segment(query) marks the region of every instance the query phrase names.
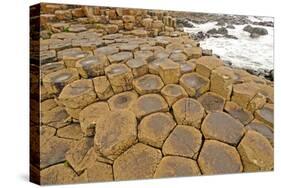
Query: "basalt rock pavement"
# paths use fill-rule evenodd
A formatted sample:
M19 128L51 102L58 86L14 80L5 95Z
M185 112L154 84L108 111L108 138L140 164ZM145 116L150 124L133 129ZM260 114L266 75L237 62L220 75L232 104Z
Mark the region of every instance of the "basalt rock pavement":
M41 64L40 93L40 111L41 119L39 132L31 128L31 136L40 136L40 166L34 166L40 173L40 184L56 184L90 182L168 177L191 176L273 170L273 115L274 109L273 82L253 75L243 70L231 68L224 65L222 60L210 54L206 55L198 42L193 40L176 26L176 18L169 16L169 12L132 9L60 5L54 4L41 4L40 60Z

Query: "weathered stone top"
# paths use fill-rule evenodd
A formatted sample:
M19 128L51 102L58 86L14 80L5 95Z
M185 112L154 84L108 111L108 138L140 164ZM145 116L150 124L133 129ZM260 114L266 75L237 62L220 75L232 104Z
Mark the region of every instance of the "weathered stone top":
M176 27L176 18L169 16L169 11L64 5L52 4L41 4L40 59L41 65L41 125L40 133L35 131L31 134L40 134L41 148L44 153L40 170L43 184L120 180L146 178L246 172L250 171L273 170L273 127L274 101L273 82L263 79L240 70L225 66L221 59L211 54L203 54L199 43L193 40L185 33Z

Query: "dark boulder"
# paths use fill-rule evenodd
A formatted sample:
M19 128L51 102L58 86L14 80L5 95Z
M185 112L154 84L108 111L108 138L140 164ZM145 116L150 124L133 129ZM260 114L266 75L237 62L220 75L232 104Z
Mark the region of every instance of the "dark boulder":
M268 33L268 32L265 28L257 27L253 27L250 25L248 25L244 27L243 30L249 33L250 33L250 37L255 38L259 37L261 35L267 35Z

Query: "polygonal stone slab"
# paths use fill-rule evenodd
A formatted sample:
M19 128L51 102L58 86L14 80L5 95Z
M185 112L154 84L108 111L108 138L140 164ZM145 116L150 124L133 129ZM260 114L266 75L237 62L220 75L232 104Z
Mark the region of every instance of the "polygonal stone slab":
M189 96L194 97L198 97L209 90L210 82L208 79L202 76L197 73L186 73L188 74L184 74L180 79L180 85L185 89Z
M42 123L55 128L59 128L64 126L68 123L66 122L69 118L69 116L68 114L63 107L59 106L57 106L47 111L43 112L41 112L41 121Z
M109 64L109 63L105 55L97 55L95 56L90 56L82 59L76 62L76 67L80 75L84 78L99 76L104 75L104 70Z
M252 130L257 132L261 134L268 139L272 146L274 145L274 140L273 129L269 126L261 122L254 120L256 121L253 121L245 127L247 131L248 130Z
M65 87L63 89L59 96L59 99L65 107L77 109L77 108L81 109L86 106L92 103L96 100L96 94L94 90L93 81L89 79L86 79L82 80L78 80L73 82L69 84Z
M79 79L79 75L77 71L74 69L61 69L61 70L48 74L47 75L43 77L43 84L44 86L47 90L49 94L58 94L64 87L66 85L74 81Z
M74 50L72 53L70 50L70 52L63 55L63 58L62 58L66 66L66 67L71 68L75 68L76 62L77 61L86 57L90 55L92 53L82 51L78 51Z
M54 50L46 50L44 51L40 51L40 63L43 64L49 63L55 61L56 59L56 51Z
M74 142L74 141L67 139L60 138L53 136L46 142L42 145L40 147L40 168L45 168L52 165L65 161L65 155L66 153L71 147Z
M108 99L110 97L114 94L111 86L106 76L99 76L101 77L97 77L93 78L93 81L96 93L97 93L99 99L102 100Z
M149 73L159 75L160 67L159 68L160 64L161 64L167 61L167 62L172 61L167 58L156 58L156 59L148 63Z
M185 54L181 52L174 52L169 56L169 60L170 59L176 62L185 61L187 58Z
M120 51L126 51L135 52L137 49L138 51L139 45L136 43L123 43L125 44L121 44L119 47Z
M221 112L214 112L207 115L202 124L201 129L206 139L215 139L232 145L236 145L240 140L244 134L245 130L243 124L242 124L237 120L233 118L229 115L227 113Z
M161 91L161 95L165 98L170 107L178 100L184 97L188 97L187 93L186 92L183 87L179 86L181 85L173 84L169 84L165 86L164 86Z
M232 91L232 85L235 79L236 79L236 75L234 74L233 69L225 66L220 66L212 71L211 78L211 83L210 90L220 95L226 99L226 100L230 100L231 95Z
M181 74L190 73L194 71L196 67L196 65L193 61L195 60L191 60L187 61L179 62Z
M241 84L235 84L233 87L233 91L232 95L231 100L244 108L246 108L250 102L255 96L257 93L259 89L254 83L243 83Z
M203 174L210 175L214 174L218 174L237 173L242 172L243 168L242 163L240 159L240 157L235 147L230 146L221 142L213 140L205 140L201 151L199 155L198 162L200 168Z
M105 72L111 84L112 88L115 93L118 93L132 89L132 85L133 75L131 71L126 65L122 64L113 64L107 67L106 66Z
M189 59L191 59L196 58L196 59L201 57L202 55L202 48L200 47L188 47L190 48L186 48L185 47L184 52L188 58Z
M87 168L85 172L87 177L88 182L100 182L109 181L113 181L113 176L112 171L113 173L112 166L112 165L104 163L97 161L91 162L93 163L88 164Z
M64 61L59 61L61 62L54 62L42 65L41 68L41 73L42 75L46 75L50 73L55 72L57 71L65 68L65 66L63 62Z
M152 178L156 169L156 168L162 157L161 151L152 147L139 143L130 148L122 154L114 161L113 168L115 180L130 180L137 179Z
M87 136L93 136L94 134L94 129L97 121L100 117L109 112L109 108L107 103L105 102L97 102L88 106L82 110L79 114L79 119L83 133Z
M261 93L257 93L251 101L249 102L247 106L247 110L251 112L252 113L253 113L257 110L262 108L265 104L267 100L265 95L264 95Z
M84 158L90 149L93 147L94 143L93 137L84 137L84 138L80 140L73 145L70 150L69 149L65 155L65 157L67 161L75 171L76 172L79 174L84 170L80 165L82 162Z
M82 131L79 123L74 123L70 124L57 130L57 136L61 138L71 139L75 140L79 140L83 137L83 133Z
M274 105L272 104L267 103L262 109L256 111L255 114L255 118L260 121L263 122L268 125L272 127L273 127L274 123Z
M174 62L170 60L167 60L165 61L159 65L159 73L161 77L165 84L173 84L178 83L180 75L181 75L180 66L179 64Z
M94 52L95 55L99 55L102 54L107 56L110 55L115 54L119 52L119 49L117 47L113 46L104 46L106 47L101 47L96 49Z
M130 91L126 91L128 92L123 92L115 95L111 97L108 101L109 106L112 111L115 110L130 110L131 106L134 104L138 97L138 94L136 92Z
M186 126L178 125L169 136L164 143L162 151L163 151L164 155L173 155L186 157L195 159L197 157L199 150L201 147L202 139L202 135L199 130L195 128L190 126Z
M265 171L269 171L273 169L274 157L273 153L273 149L268 140L263 136L255 131L250 130L246 132L246 133L242 140L238 146L238 150L240 154L244 167L244 171L247 172Z
M76 173L70 167L65 164L57 164L55 165L50 167L42 170L41 172L40 170L40 183L44 185L51 184L61 184L74 183L75 176L76 177L77 177Z
M81 53L83 51L79 48L68 48L57 52L57 58L60 60L62 60L64 56L66 56L77 53Z
M196 73L197 72L201 75L207 78L209 78L211 75L212 70L220 66L223 66L224 64L222 60L214 56L204 56L197 59L196 69Z
M133 54L130 52L121 52L111 55L108 56L108 60L109 60L111 64L114 63L124 63L128 61L128 60L133 58Z
M171 177L175 177L192 176L196 176L201 175L200 169L199 168L197 164L194 160L182 157L176 156L167 156L163 158L162 159L158 166L154 175L154 178Z
M137 121L135 116L132 112L124 110L116 110L118 111L113 111L106 114L100 118L97 122L96 126L95 143L95 147L98 152L104 156L109 159L115 159L123 152L136 142L137 136Z
M205 114L203 106L196 100L191 98L183 98L179 100L172 106L172 107L174 115L176 120L179 125L188 125L192 126L196 128L200 128L201 124L201 122Z
M225 102L225 99L219 95L218 95L215 93L211 92L207 92L198 98L198 100L202 105L205 109L207 113L219 111L223 111Z
M152 61L154 57L153 56L153 52L149 50L140 50L142 51L138 51L134 52L134 58L137 59L142 59L148 62Z
M168 105L165 100L161 95L155 94L147 94L138 98L136 102L133 104L132 109L133 111L139 119L145 116L154 112L164 112L168 111Z
M161 112L157 112L147 116L143 118L138 126L138 138L140 142L156 147L161 148L165 140L171 131L175 126L176 124L171 115L171 114Z
M226 112L230 114L230 115L236 119L237 119L242 123L245 125L249 123L254 118L251 112L248 111L243 108L237 104L233 102L228 102L230 101L226 102L225 106L224 108Z
M151 74L147 74L145 75L140 77L133 80L133 86L136 91L141 95L147 94L150 93L156 93L160 92L160 91L164 85L164 84L159 76Z
M138 77L144 75L148 72L148 66L145 60L140 58L136 58L134 59L128 60L127 63L126 63L129 68L131 68L132 72L134 76L134 77Z

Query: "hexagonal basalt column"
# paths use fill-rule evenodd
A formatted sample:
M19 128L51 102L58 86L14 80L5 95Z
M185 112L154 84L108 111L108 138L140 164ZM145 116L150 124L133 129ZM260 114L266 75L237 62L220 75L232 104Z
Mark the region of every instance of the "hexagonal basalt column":
M164 85L160 77L152 74L147 74L145 75L140 77L133 80L133 86L136 91L141 95L147 94L150 93L155 93L160 92L160 91Z
M255 113L255 118L262 122L263 122L271 127L273 127L274 123L274 106L275 105L271 104L268 103L264 105L264 107L259 110L258 109Z
M209 175L216 174L237 173L242 172L243 168L241 160L236 148L218 141L212 140L205 140L198 159L198 163L203 174Z
M113 111L108 113L103 116L97 121L96 128L96 132L94 140L94 144L97 152L101 154L107 158L112 160L117 158L120 154L127 150L130 146L136 142L137 136L137 121L135 116L132 112L124 110L119 110L117 111Z
M112 88L115 93L118 93L132 89L132 85L133 75L131 71L126 65L122 64L113 64L107 67L106 66L105 72L111 84Z
M66 66L66 67L70 68L74 68L76 64L77 61L88 56L92 54L93 53L88 52L73 50L74 51L69 51L69 52L63 55L63 60Z
M218 95L215 93L211 92L207 92L198 98L198 101L202 104L205 109L207 113L219 111L223 111L225 102L225 99L219 95Z
M109 106L111 110L130 110L131 106L134 104L138 97L138 94L136 92L132 91L127 91L115 95L111 97L108 101Z
M89 104L93 103L96 99L96 93L95 93L92 80L84 79L86 80L79 80L75 81L64 87L58 98L61 103L66 107L66 111L68 112L74 112L70 109L78 109L77 114L69 113L73 118L77 119L79 118L79 114L78 112L83 108Z
M164 112L168 111L168 105L165 100L161 95L155 94L147 94L138 98L136 102L133 104L132 109L133 111L139 119L145 116L154 112Z
M186 92L183 87L179 86L181 85L173 84L169 84L165 86L164 86L162 90L161 89L161 94L166 100L170 107L178 100L184 97L188 97L188 96Z
M76 67L79 73L83 78L87 78L92 77L104 75L104 70L109 64L109 63L105 55L98 55L94 56L90 56L82 59L76 62Z
M102 54L107 56L110 55L115 54L119 52L119 49L117 47L113 46L104 46L106 47L101 47L96 49L94 52L95 55L99 55Z
M166 58L158 58L154 60L149 63L148 62L149 73L159 75L160 67L159 68L160 64L161 64L167 61L172 61Z
M220 95L226 99L226 100L230 100L231 95L232 91L232 85L236 77L232 69L228 67L222 66L213 70L211 76L211 83L210 90Z
M136 77L137 77L145 75L148 71L148 66L146 62L146 61L141 58L135 58L130 60L126 63L129 68L131 68L132 72L135 78Z
M172 107L174 114L176 120L179 125L189 125L198 128L200 128L201 122L205 114L203 106L196 100L191 98L183 98L179 100L172 106Z
M244 134L245 130L243 124L236 120L226 113L222 112L215 112L207 115L203 122L201 126L201 129L206 139L215 139L229 144L236 145L240 140Z
M180 85L185 89L189 96L194 97L198 97L209 90L210 82L207 78L203 77L197 73L186 73L188 74L184 74L180 79Z
M156 147L161 148L165 140L173 128L175 127L176 123L173 119L171 115L171 114L161 112L157 112L147 116L143 118L139 125L138 126L138 137L140 142Z
M223 61L214 56L204 56L197 59L196 69L196 73L197 72L201 75L207 78L209 78L211 75L212 70L213 70L218 67L224 65Z
M199 168L197 164L194 160L183 157L175 156L167 156L163 158L162 159L158 166L154 175L155 178L170 177L175 177L192 176L196 176L201 175L200 169Z
M269 141L272 146L274 145L274 137L273 128L259 121L255 120L253 121L249 124L246 126L245 127L246 130L252 130L257 132L261 134L269 140Z
M50 73L55 72L62 69L65 69L65 65L64 65L63 61L59 61L61 62L55 62L42 65L41 66L41 72L42 76L46 75Z
M181 75L180 66L179 64L174 62L170 60L167 60L165 61L159 65L159 73L161 77L165 84L173 84L178 83L180 75Z
M110 84L106 76L99 76L101 77L97 77L93 78L94 87L99 99L102 100L103 100L107 99L113 95L114 95L114 93Z
M160 150L143 144L142 143L138 143L130 148L122 154L114 161L113 168L115 180L131 180L149 178L153 178L154 173L160 161L161 161L162 155Z
M249 123L249 122L253 120L254 117L253 117L252 113L246 110L237 104L233 102L228 101L228 103L227 101L224 108L226 112L230 114L230 115L236 119L237 119L242 123L245 125Z
M244 83L240 84L237 84L233 86L233 92L231 100L244 108L246 108L250 102L255 96L257 93L259 89L254 83Z
M121 52L111 55L108 56L108 60L109 60L111 64L116 63L125 63L129 60L133 58L133 56L132 52Z
M96 102L92 104L83 109L79 114L79 120L81 127L82 130L85 136L93 136L94 134L94 129L96 125L97 120L102 116L109 113L109 107L107 103L105 102Z
M163 146L163 151L164 155L170 155L181 156L196 159L197 156L200 148L201 148L202 139L202 135L199 130L193 127L187 126L178 125L169 136L165 142Z
M238 146L238 150L240 154L244 167L244 171L247 172L265 171L269 171L273 169L274 157L273 153L273 149L268 140L263 136L255 131L250 130L246 132L246 133L242 140Z
M58 94L64 87L66 85L74 81L79 79L79 75L77 71L74 69L61 69L61 70L54 72L50 73L43 77L43 84L49 94Z

